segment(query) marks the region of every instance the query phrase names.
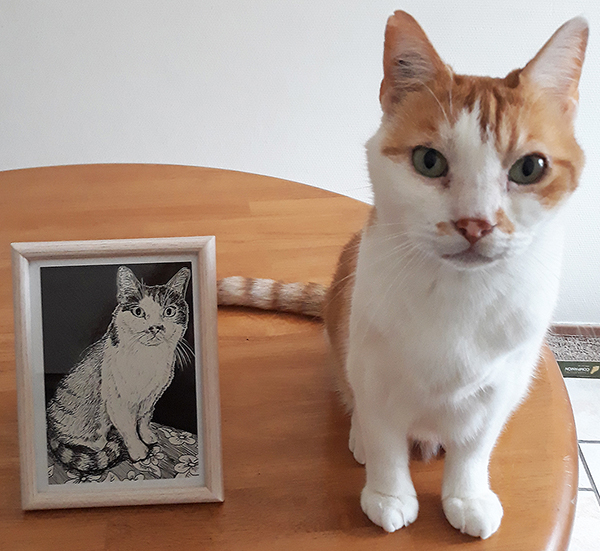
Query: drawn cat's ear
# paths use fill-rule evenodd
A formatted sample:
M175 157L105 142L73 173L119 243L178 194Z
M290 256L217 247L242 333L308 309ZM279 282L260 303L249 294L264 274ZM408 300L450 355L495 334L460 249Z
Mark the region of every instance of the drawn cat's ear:
M571 115L575 114L579 98L578 87L588 39L589 30L587 21L582 17L577 17L568 21L560 27L546 43L538 53L525 67L521 73L521 78L526 82L530 82L555 96L559 101L565 111Z
M117 299L119 303L122 303L132 299L130 297L136 297L140 299L142 298L141 284L131 270L124 266L119 266L117 274Z
M415 90L432 81L442 74L449 75L448 69L439 56L423 30L412 16L403 11L396 11L388 20L385 33L384 54L384 75L380 90L380 100L383 112L387 114L391 111L395 103L400 102L406 93Z
M169 281L166 286L175 291L181 295L181 296L185 296L185 294L190 276L190 270L187 268L181 268Z

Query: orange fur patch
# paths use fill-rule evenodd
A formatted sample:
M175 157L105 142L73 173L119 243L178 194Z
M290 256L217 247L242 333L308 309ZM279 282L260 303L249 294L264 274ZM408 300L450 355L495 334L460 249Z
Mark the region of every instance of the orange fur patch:
M500 208L496 214L496 227L500 230L507 234L511 234L515 231L515 226L505 213L503 209Z
M447 222L440 222L436 224L436 226L438 235L442 236L446 235L450 236L455 234L455 231L451 223Z
M539 199L542 205L547 208L552 208L568 196L576 189L583 162L583 153L579 151L580 155L574 150L571 154L578 162L579 167L574 163L565 159L553 159L553 166L550 170L550 174L539 183L532 186L530 191L535 194Z
M349 334L349 324L352 294L354 287L356 267L361 239L361 232L355 234L342 250L334 277L326 295L323 308L325 327L329 338L332 363L335 369L337 384L343 403L351 410L353 406L353 394L347 379L345 367ZM375 221L376 212L374 208L369 219L369 224Z
M371 227L375 225L377 221L377 211L375 207L373 207L370 212L366 227Z

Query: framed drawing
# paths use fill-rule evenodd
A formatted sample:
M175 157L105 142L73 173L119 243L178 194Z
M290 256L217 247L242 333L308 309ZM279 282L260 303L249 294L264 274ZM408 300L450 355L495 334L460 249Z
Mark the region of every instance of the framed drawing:
M178 238L12 244L22 505L26 509L214 501L223 501L217 344L215 257L214 237Z

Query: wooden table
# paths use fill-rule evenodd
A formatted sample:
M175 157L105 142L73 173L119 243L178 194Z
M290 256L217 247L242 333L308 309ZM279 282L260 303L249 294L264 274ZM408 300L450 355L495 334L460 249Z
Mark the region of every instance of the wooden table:
M95 165L32 169L0 173L0 486L0 548L9 551L66 550L156 550L203 549L228 550L398 550L467 549L528 551L566 549L574 512L577 484L577 454L573 417L565 387L552 355L546 351L530 396L510 422L492 457L491 482L503 502L505 515L499 532L484 542L460 534L445 521L439 500L443 460L411 465L421 508L416 523L389 536L368 521L358 505L365 474L347 449L349 421L336 401L326 363L326 352L320 323L292 316L236 309L219 312L219 339L225 503L22 512L20 508L12 302L9 242L17 241L65 240L216 235L218 276L236 275L328 283L341 245L362 225L369 208L363 203L300 184L255 175L193 167L138 165Z

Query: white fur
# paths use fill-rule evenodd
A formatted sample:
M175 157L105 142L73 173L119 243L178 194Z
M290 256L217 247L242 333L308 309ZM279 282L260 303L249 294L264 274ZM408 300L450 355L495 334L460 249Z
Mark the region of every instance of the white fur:
M171 382L174 373L175 355L175 348L184 331L184 326L164 320L161 314L163 307L147 296L138 303L144 310L146 318L142 320L137 319L129 312L119 312L115 319L120 345L115 347L107 338L104 347L104 358L102 364L101 392L109 419L119 432L133 461L144 459L148 453L148 446L157 442L157 437L149 426L156 403ZM162 325L165 328L154 337L147 327Z
M224 297L233 297L228 301L226 302L222 300L223 304L240 304L245 294L246 278L241 276L233 276L221 280L220 283L222 291Z
M290 283L280 287L280 302L283 304L292 304L300 300L302 296L304 288L304 284L300 283Z
M275 283L273 280L265 279L254 279L250 291L250 299L252 304L259 308L267 309L271 306L272 300L272 288Z
M447 127L442 133L441 143L432 145L446 156L452 173L448 189L417 174L408 162L393 161L380 154L381 129L366 146L377 211L376 223L364 231L360 248L352 306L347 373L355 397L350 444L357 461L366 462L367 478L361 501L365 514L389 532L415 521L418 506L408 467L408 437L444 444L446 451L442 496L444 511L451 525L466 533L486 539L499 528L503 508L488 484L488 464L493 447L510 414L526 395L557 295L562 229L556 213L541 207L537 200L509 186L506 171L491 141L481 141L477 111L463 113L454 127ZM439 235L435 224L471 217L485 218L494 223L501 207L516 228L509 234L497 229L477 242L476 250L493 262L467 265L441 256L465 251L470 245L460 233Z

